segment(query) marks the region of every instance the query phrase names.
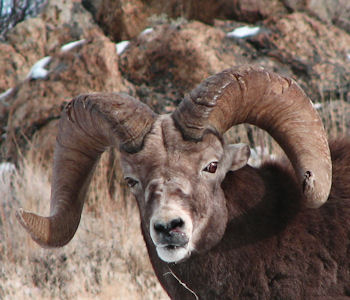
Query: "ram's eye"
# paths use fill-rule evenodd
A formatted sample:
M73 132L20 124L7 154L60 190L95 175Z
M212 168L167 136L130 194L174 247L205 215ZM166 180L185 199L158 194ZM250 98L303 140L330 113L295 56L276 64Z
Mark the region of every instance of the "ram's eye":
M138 181L130 177L126 177L125 180L127 184L130 188L135 186L138 182Z
M203 171L211 173L215 173L217 169L218 163L219 162L212 162L204 168Z

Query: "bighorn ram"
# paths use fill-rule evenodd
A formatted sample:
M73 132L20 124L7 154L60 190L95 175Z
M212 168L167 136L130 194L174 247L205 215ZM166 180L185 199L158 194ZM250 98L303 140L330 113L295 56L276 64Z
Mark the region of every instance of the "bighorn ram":
M186 97L171 115L158 115L139 101L125 94L107 93L80 95L69 103L62 115L54 160L50 217L42 217L19 209L17 217L36 242L45 247L59 247L68 243L77 230L87 189L95 166L102 152L108 147L119 147L125 178L137 200L141 218L141 228L155 272L160 282L172 299L335 299L350 296L350 143L343 140L329 145L323 126L309 99L293 80L258 68L241 67L226 70L205 80ZM274 162L266 163L258 169L246 164L250 153L246 145L229 145L224 143L222 136L230 127L240 123L250 123L266 130L276 139L287 155L293 167L286 164Z

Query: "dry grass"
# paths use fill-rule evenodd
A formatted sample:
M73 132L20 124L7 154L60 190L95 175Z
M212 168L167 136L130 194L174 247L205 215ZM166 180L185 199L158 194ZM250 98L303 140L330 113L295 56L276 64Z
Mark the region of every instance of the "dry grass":
M102 158L96 172L84 210L80 226L74 239L63 249L43 249L37 246L24 231L15 219L14 212L20 206L46 215L49 210L50 180L50 170L38 151L28 151L16 171L0 177L0 192L2 196L0 211L0 299L168 299L158 283L151 268L139 227L139 217L135 201L121 183L117 154L113 152L106 153ZM240 125L230 131L226 137L232 142L247 142L254 148L260 147L265 154L281 154L281 150L267 134L254 126ZM323 103L320 111L331 136L349 134L350 105L343 101L328 103Z
M36 245L24 231L15 219L15 209L21 206L42 214L47 214L49 210L50 180L50 171L40 163L40 156L30 153L24 159L16 172L3 177L0 186L2 198L2 205L0 209L1 240L0 245L0 299L168 299L159 285L153 273L139 227L139 218L135 201L118 183L112 198L109 193L107 175L108 152L104 155L96 172L79 228L75 237L66 247L59 249L43 249Z

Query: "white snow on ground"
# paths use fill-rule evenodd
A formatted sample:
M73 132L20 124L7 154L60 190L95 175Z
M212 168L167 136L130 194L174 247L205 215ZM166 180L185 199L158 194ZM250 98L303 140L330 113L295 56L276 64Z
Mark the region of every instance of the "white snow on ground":
M51 61L51 57L50 56L46 56L35 63L32 67L30 71L27 76L28 79L44 79L48 74L48 69L47 71L44 67Z
M258 27L242 26L244 27L239 27L228 33L227 32L227 37L242 38L243 38L256 35L260 30L260 27L256 26Z
M74 41L66 44L61 47L61 51L64 52L70 51L72 49L76 47L85 43L86 41L85 39L81 39L83 40Z
M0 179L4 179L7 176L13 174L16 170L16 168L14 164L9 162L4 162L0 163Z
M121 55L123 53L130 43L129 41L122 41L116 44L116 51L118 55Z
M4 101L7 97L12 92L13 88L11 88L9 89L4 92L0 94L0 101Z
M145 29L140 33L141 36L144 35L148 34L154 31L154 29L150 27Z
M318 110L316 109L321 109L322 107L322 103L321 103L317 102L319 103L314 103L312 104L315 109Z

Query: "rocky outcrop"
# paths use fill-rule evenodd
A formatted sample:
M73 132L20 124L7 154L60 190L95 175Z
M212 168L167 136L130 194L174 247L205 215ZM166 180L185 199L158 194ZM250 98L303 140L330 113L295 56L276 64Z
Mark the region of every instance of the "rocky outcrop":
M59 48L67 43L103 33L94 22L91 16L83 7L80 3L73 1L67 1L51 0L45 7L39 16L25 20L19 23L6 34L6 41L0 44L0 62L2 66L1 72L6 76L0 76L0 92L9 88L13 87L15 83L25 79L34 63L44 57L61 50Z
M136 37L146 27L155 25L155 23L162 23L167 22L171 19L181 18L191 20L199 20L206 23L212 23L214 19L222 14L225 0L203 0L199 1L195 0L148 0L144 1L138 0L112 0L102 1L84 0L83 3L86 8L90 10L96 21L110 38L115 41L119 41Z
M112 0L102 1L84 0L83 3L86 8L91 11L96 21L110 38L115 41L119 41L136 37L146 27L155 25L160 22L167 22L171 19L175 19L180 18L188 20L197 20L209 24L213 24L215 19L234 19L246 22L255 22L265 19L272 15L281 15L287 13L287 9L281 1L277 0L205 0L198 1L194 0L149 0L145 1L137 0Z
M350 2L347 0L282 0L287 8L293 11L298 11L305 12L329 25L333 24L346 31L350 34Z
M290 68L294 76L311 97L315 100L323 98L327 99L341 97L345 98L350 87L349 83L350 73L350 61L349 57L350 49L350 36L344 31L333 26L330 31L329 26L303 13L294 13L281 18L272 18L262 23L266 30L251 38L251 42L257 49L260 53L278 61L282 64Z
M258 21L263 20L272 16L278 16L286 14L288 11L282 0L235 0L231 1L227 0L223 2L222 10L226 18L233 19L241 21L250 23L254 23Z
M110 42L106 37L99 35L87 39L77 46L70 50L60 51L53 55L45 67L47 75L40 78L28 78L16 86L12 93L6 100L8 107L7 113L3 120L2 128L6 130L6 138L2 145L2 150L6 159L17 160L17 146L25 147L27 141L32 139L35 133L37 138L45 135L46 142L42 145L41 150L47 154L52 150L56 135L50 122L59 118L61 110L66 102L76 95L83 93L105 91L123 91L133 94L133 87L121 75L118 68L118 61L114 43ZM50 138L46 137L49 126Z
M188 91L205 78L229 66L228 61L220 59L218 49L225 38L225 33L220 30L198 22L185 23L181 24L166 24L158 26L148 32L141 34L133 40L125 51L121 56L120 66L123 73L137 88L144 101L153 107L166 104L154 94L161 93L168 101L179 101L182 97L185 91ZM231 53L231 63L234 64L234 52ZM153 92L147 96L146 86ZM242 53L242 49L237 47L237 56L239 51ZM162 111L159 106L158 111Z
M3 39L9 29L14 27L18 23L28 18L34 17L42 10L46 3L46 0L36 0L32 1L20 0L6 0L0 2L0 39Z
M233 65L248 64L260 65L295 78L315 102L337 100L350 101L350 35L343 30L317 16L313 1L238 1L147 1L83 1L100 24L96 24L92 16L79 1L65 1L51 0L41 14L34 18L26 20L8 32L6 42L0 44L0 62L2 66L0 78L0 93L12 88L7 94L0 96L0 126L2 159L17 161L19 146L22 151L29 141L46 145L49 150L39 149L50 154L54 140L56 122L64 103L79 93L99 91L125 91L138 97L158 112L170 112L188 91L205 78ZM250 36L239 36L228 33L247 24L240 21L258 22L258 30ZM116 41L131 38L130 42L119 56L116 52ZM33 71L33 64L43 58L41 69ZM169 16L183 18L169 20ZM223 18L234 18L234 20L217 20ZM347 6L346 2L342 11L346 12Z

